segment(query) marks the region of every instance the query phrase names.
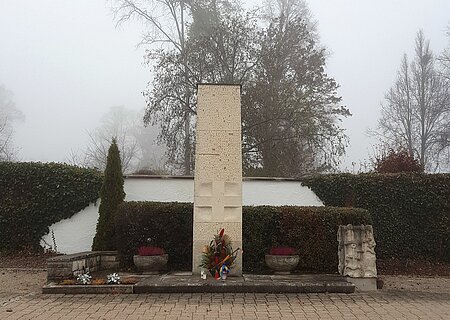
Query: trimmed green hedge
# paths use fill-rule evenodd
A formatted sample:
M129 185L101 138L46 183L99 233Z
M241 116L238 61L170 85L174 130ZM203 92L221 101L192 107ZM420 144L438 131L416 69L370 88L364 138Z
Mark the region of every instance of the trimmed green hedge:
M335 206L358 207L366 209L371 213L377 244L377 257L382 259L393 258L407 259L423 258L450 262L450 174L425 174L413 173L379 174L370 173L357 175L345 174L324 175L303 179L304 184L310 187L327 206Z
M300 257L300 263L296 269L332 272L336 272L338 263L337 252L337 234L338 226L350 224L357 225L372 223L370 215L367 210L356 208L314 207L304 207L286 206L278 207L261 206L257 207L243 207L243 236L244 258L244 271L260 273L266 271L264 257L272 246L284 246L296 248Z
M296 207L290 206L280 207L260 206L260 207L243 207L243 256L245 272L263 273L267 271L264 262L264 257L269 251L272 246L290 246L298 249L301 263L298 268L312 270L333 272L337 270L337 229L339 224L371 224L369 212L363 209L322 207ZM140 245L146 244L163 247L169 254L169 270L192 270L192 228L193 208L192 204L184 203L136 202L126 202L120 205L116 217L117 247L124 263L128 267L132 266L132 257Z
M63 164L49 163L22 163L0 162L0 250L5 252L27 248L38 249L41 237L49 232L49 225L71 216L97 200L102 181L102 175L96 171Z
M121 256L122 263L128 267L133 265L133 255L137 253L137 248L142 245L146 244L161 247L169 254L169 267L173 270L191 270L192 260L193 207L191 203L174 203L152 202L142 201L144 202L124 202L119 205L116 217L116 236L117 242L116 246Z

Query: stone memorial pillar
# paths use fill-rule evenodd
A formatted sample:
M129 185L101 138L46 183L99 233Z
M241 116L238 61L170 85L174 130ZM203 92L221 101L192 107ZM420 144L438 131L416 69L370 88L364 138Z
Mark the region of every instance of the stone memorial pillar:
M231 237L233 249L242 248L242 162L241 139L241 118L240 85L232 85L198 84L198 91L196 145L194 189L193 251L193 274L199 274L202 250L203 245L208 245L220 229L224 228L226 233ZM240 250L235 265L230 275L242 275L242 255Z

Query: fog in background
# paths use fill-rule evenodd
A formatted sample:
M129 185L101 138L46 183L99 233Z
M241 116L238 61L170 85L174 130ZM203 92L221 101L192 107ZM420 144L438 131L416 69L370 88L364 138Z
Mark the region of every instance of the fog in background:
M86 132L96 129L104 115L114 106L123 106L130 109L144 110L145 103L141 93L152 78L151 70L142 64L145 48L137 48L143 29L139 23L130 23L115 29L115 22L107 2L100 0L28 0L0 0L0 83L13 92L16 105L26 117L23 121L15 123L14 145L19 149L19 161L65 161L73 151L82 150L90 140ZM450 18L450 1L446 0L380 0L376 1L360 0L319 0L307 2L317 23L321 42L331 53L327 64L329 73L341 86L339 92L353 116L343 122L351 141L343 167L351 170L353 161L357 163L368 158L375 140L366 136L367 129L376 127L382 101L387 90L393 85L402 57L405 52L411 57L414 49L414 40L418 30L422 28L435 54L439 54L449 43L445 34ZM247 6L252 7L260 2L247 0Z

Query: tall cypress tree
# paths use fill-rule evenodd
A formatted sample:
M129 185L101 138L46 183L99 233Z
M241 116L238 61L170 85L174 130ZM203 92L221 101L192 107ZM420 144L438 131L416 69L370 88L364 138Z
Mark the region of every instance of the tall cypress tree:
M123 202L125 196L124 187L123 189L124 182L121 165L120 154L115 138L113 138L108 152L106 168L104 175L104 179L100 194L101 202L99 209L99 216L96 229L96 234L93 241L92 250L96 251L105 250L116 250L115 225L115 216L118 205Z

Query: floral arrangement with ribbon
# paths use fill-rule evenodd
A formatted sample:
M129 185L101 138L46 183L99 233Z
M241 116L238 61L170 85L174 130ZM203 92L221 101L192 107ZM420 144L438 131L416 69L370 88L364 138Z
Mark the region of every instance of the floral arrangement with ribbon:
M227 273L229 273L235 262L239 248L233 251L231 239L228 235L224 233L224 229L221 229L214 237L214 238L209 245L205 245L202 250L202 258L200 266L208 270L215 279L225 278Z

